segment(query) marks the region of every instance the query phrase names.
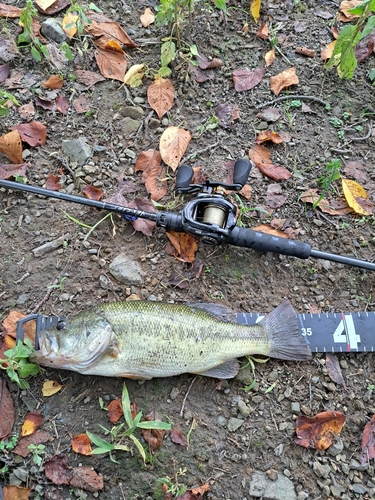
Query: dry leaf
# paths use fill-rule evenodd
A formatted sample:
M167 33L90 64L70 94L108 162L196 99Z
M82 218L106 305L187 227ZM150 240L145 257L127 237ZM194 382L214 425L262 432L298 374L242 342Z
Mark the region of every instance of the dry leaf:
M61 178L52 173L47 177L46 181L46 185L45 188L49 190L55 191L59 191L61 189L61 185L60 182Z
M135 219L137 220L131 220L131 223L136 231L140 231L147 236L151 236L154 226L155 228L156 222L140 218ZM127 204L128 208L133 208L137 210L142 210L154 213L158 213L154 205L151 200L145 199L136 198Z
M268 40L270 35L268 26L266 22L263 22L256 33L256 37L260 38L264 40Z
M370 460L375 458L375 415L373 415L371 421L366 424L363 432L362 439L362 452L360 458L362 464L366 464Z
M348 206L346 200L330 200L322 199L317 205L323 212L328 213L332 215L343 215L354 212L352 208ZM320 197L317 193L317 189L310 189L302 194L300 200L306 203L311 203L316 204Z
M91 441L87 435L88 434L80 434L75 436L74 436L71 441L71 445L73 450L77 453L88 456L92 454Z
M8 486L4 486L2 487L3 495L3 499L6 500L27 500L29 499L29 495L32 489L33 488L26 488L19 486L15 485L12 485Z
M262 143L267 141L271 141L276 144L279 144L283 142L283 140L279 134L275 132L270 130L265 130L267 131L261 131L256 138L255 141L256 144L262 144Z
M176 251L174 255L179 260L183 262L187 262L191 263L195 260L195 255L198 249L198 245L195 239L191 234L187 233L180 233L169 231L171 232L166 232L166 234Z
M293 175L285 168L277 165L271 164L265 164L259 163L261 164L256 164L257 168L259 169L262 174L276 181L285 180L290 179Z
M62 88L64 81L62 77L58 75L51 75L46 81L41 84L42 87L54 90Z
M278 237L284 238L288 238L288 234L280 230L272 228L271 226L264 224L260 225L252 228L252 230L263 233Z
M9 159L12 163L21 164L23 163L22 150L22 143L20 135L17 129L12 131L0 137L0 152L5 154Z
M87 198L98 201L102 198L103 194L103 192L98 188L90 184L89 184L85 186L85 187L82 191L82 192Z
M312 448L320 450L324 450L331 446L335 437L340 434L346 419L345 415L339 412L329 411L325 411L311 418L306 416L298 416L296 423L296 436L294 442L298 445L308 448Z
M12 310L8 315L3 321L2 326L3 324L4 334L9 335L15 339L16 337L17 321L26 317L26 315L20 311ZM36 326L34 321L30 321L23 324L24 337L30 339L34 344L35 338L35 328Z
M345 174L349 176L354 178L357 182L362 183L368 182L367 181L367 174L362 164L358 161L349 161L344 168L344 170Z
M276 58L275 50L273 49L272 49L266 53L264 57L265 58L266 66L268 67L273 63Z
M37 121L35 121L25 124L21 124L11 127L12 130L17 130L23 142L25 142L31 146L36 147L42 145L46 142L46 126L41 123Z
M356 15L349 13L349 10L363 3L363 0L343 0L341 3L339 8L340 12L339 20L343 22L348 22L356 18L360 17L358 14Z
M43 419L42 415L37 411L32 411L27 414L24 422L21 429L21 436L23 437L28 436L32 434L42 425Z
M152 455L154 454L161 446L166 433L166 430L152 429L142 429L142 435L144 439L148 444ZM161 421L160 417L154 412L153 412L145 416L145 421Z
M0 2L0 17L15 18L19 18L21 15L23 9L9 5L4 4Z
M78 84L79 83L81 83L89 87L99 82L104 81L105 81L105 78L101 75L97 73L91 71L83 70L76 70L75 69L74 74L76 76Z
M46 10L54 4L56 0L35 0L35 2L42 10Z
M336 42L336 40L335 40L331 42L326 46L326 47L322 49L321 54L321 60L326 61L326 60L331 58Z
M74 99L73 100L73 106L76 112L80 114L85 113L86 113L90 110L90 106L85 95L84 94L80 94L78 98Z
M373 208L374 204L368 200L368 196L365 190L361 185L356 182L352 180L342 178L342 186L344 194L349 206L358 214L363 215L371 215L373 212Z
M95 36L100 37L102 42L106 42L111 40L115 40L118 44L122 45L126 45L130 47L135 48L136 46L130 38L117 22L97 22L93 20L90 25L88 25L85 29Z
M243 70L236 70L232 72L233 79L235 86L235 90L238 92L246 91L252 89L262 81L266 68L259 68L253 71Z
M151 149L150 150L142 152L137 159L135 167L135 171L143 170L142 180L145 184L147 190L151 195L151 199L157 201L167 194L167 181L165 177L166 174L165 169L161 164L162 159L159 151Z
M13 400L4 379L0 377L0 440L5 439L12 431L14 423L15 415Z
M267 108L265 109L261 112L256 115L256 117L262 120L264 120L268 122L273 122L277 121L280 117L281 116L280 112L278 108L274 107L275 108Z
M295 52L302 55L309 57L314 57L315 55L315 50L307 48L308 47L296 47Z
M249 157L258 167L258 164L272 164L271 159L270 152L265 146L259 145L254 145L249 151Z
M270 78L270 88L273 93L277 96L279 95L281 91L288 87L292 85L297 85L299 82L298 76L296 74L296 70L294 66L282 72L275 76Z
M126 72L127 68L127 61L125 55L123 51L119 52L109 50L105 50L97 49L95 52L95 56L96 62L101 73L105 78L118 80L123 82Z
M147 93L149 103L151 108L155 110L160 120L166 112L170 110L173 104L174 98L174 88L171 80L158 77L154 80L148 88Z
M145 63L141 63L143 64L138 64L132 65L126 73L124 77L124 83L132 87L133 88L137 87L142 84L142 79L144 75L144 71Z
M333 353L328 353L327 351L326 356L326 366L328 374L332 381L340 385L346 390L347 390L347 388L342 375L340 366L339 362L337 358Z
M174 171L178 168L180 161L186 150L191 139L191 135L190 132L179 127L171 126L166 129L161 136L160 141L160 153L163 160Z
M10 63L8 62L0 66L0 83L2 83L9 77L10 69ZM1 59L1 55L0 53L0 57Z
M123 414L123 410L122 406L121 401L120 399L116 399L114 400L113 400L109 403L107 408L108 412L108 417L111 423L117 423L120 418L121 418Z
M178 430L174 428L172 428L169 434L169 436L172 442L176 444L180 444L182 446L187 446L187 441L185 436Z
M155 22L155 15L149 7L147 7L144 12L140 17L140 19L142 26L146 28L147 27L151 24Z
M39 429L32 434L24 437L19 440L17 444L16 448L14 448L13 453L17 454L25 458L31 453L29 447L31 444L36 445L44 443L49 440L49 435L44 431Z
M60 391L62 387L62 385L56 381L52 380L48 380L43 383L42 392L43 396L48 397Z
M35 108L32 102L30 102L30 103L22 105L18 107L18 112L21 118L22 118L27 121L32 119L32 118L35 114Z
M71 487L83 489L95 493L103 489L104 485L103 476L95 472L92 467L88 466L83 466L79 467L72 468L73 475L69 483Z
M199 68L203 70L212 69L219 68L217 67L222 67L224 63L223 62L222 60L217 58L209 59L205 56L202 54L200 52L196 58L198 63Z
M63 115L67 114L69 108L69 104L65 97L63 96L58 96L55 101L56 109L62 113Z
M44 464L45 474L46 476L53 484L58 485L69 484L71 479L73 476L73 472L71 468L67 464L67 457L62 455L56 455L53 457Z
M28 163L25 163L21 164L0 164L0 179L10 179L17 176L26 177L26 172L27 168L31 165Z
M68 12L64 17L62 21L62 27L65 33L70 40L76 33L77 31L77 21L79 18L78 14L73 12Z
M190 285L190 280L197 278L199 278L203 269L203 262L199 259L195 259L190 269L186 270L186 268L181 268L169 279L168 284L169 286L173 286L180 289L187 289ZM170 243L168 243L168 246L171 247L171 252L167 251L167 247L165 252L169 255L174 255L174 249Z
M258 22L260 16L261 0L252 0L251 6L250 7L250 11L254 19L255 23L259 23Z
M285 203L288 198L287 194L282 193L282 187L278 184L270 184L267 189L267 191L266 202L269 207L274 209L280 207Z

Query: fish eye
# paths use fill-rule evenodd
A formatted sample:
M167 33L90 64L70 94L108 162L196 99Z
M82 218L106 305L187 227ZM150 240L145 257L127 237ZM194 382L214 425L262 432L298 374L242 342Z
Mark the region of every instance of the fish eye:
M58 321L58 323L56 325L56 329L58 330L62 330L66 328L67 326L66 322L64 321Z

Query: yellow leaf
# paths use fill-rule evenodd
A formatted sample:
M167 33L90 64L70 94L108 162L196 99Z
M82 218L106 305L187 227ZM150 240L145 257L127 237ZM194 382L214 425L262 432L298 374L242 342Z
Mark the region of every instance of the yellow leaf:
M61 390L62 386L62 385L57 382L52 380L49 380L44 382L42 390L42 394L47 397L51 396Z
M274 61L276 57L274 48L272 49L266 53L264 57L265 59L266 65L267 67L271 65Z
M46 10L57 1L55 0L36 0L36 3L41 9Z
M144 75L144 71L143 71L145 64L146 63L141 63L143 64L138 64L132 65L126 73L124 77L124 83L132 87L137 87L142 83L142 79Z
M346 199L349 206L357 213L363 215L371 215L373 212L373 203L368 200L368 196L365 190L361 185L354 181L342 178L342 184L344 195Z
M256 24L258 21L260 16L261 0L253 0L251 4L250 10Z
M70 38L71 38L76 34L77 30L77 21L79 17L78 14L72 12L68 12L64 17L62 23L62 27L66 35Z

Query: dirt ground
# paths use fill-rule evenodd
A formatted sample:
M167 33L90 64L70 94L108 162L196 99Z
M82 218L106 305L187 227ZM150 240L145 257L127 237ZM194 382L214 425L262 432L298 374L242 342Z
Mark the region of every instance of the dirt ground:
M261 129L288 132L291 141L269 147L273 161L287 168L294 176L280 185L288 200L270 215L254 208L266 205L267 188L275 182L253 170L249 180L253 195L244 204L242 223L251 228L275 218L288 219L290 227L300 230L297 238L320 250L374 261L374 216L330 215L301 202L300 195L309 188L318 188L317 179L324 175L327 162L338 157L343 167L353 160L363 164L367 179L360 181L375 202L375 133L363 140L352 140L365 136L375 112L374 88L367 76L374 65L373 55L360 64L352 80L340 80L335 71L325 71L319 53L332 39L331 29L338 11L338 2L305 0L263 3L261 20L270 20L280 43L275 62L266 70L263 81L251 91L235 92L232 76L233 70L262 67L270 43L255 37L257 28L249 13L249 0L231 1L225 17L209 2L196 2L195 11L181 33L185 44L197 46L208 58L222 58L224 66L214 70L214 79L200 84L187 71L187 62L180 58L171 66L176 98L173 106L156 128L146 128L145 121L151 110L147 100L148 78L139 88L124 88L119 81L103 81L85 90L68 77L76 68L97 71L90 39L84 52L73 45L75 59L60 70L66 79L60 94L69 99L84 93L92 112L79 114L71 107L66 116L37 107L34 118L47 126L47 142L40 148L27 148L28 184L43 186L49 173L65 176L64 188L73 184L72 194L81 195L85 183L96 183L108 198L116 191L119 175L138 184L137 197L148 197L139 173L134 173L135 158L143 151L158 147L161 134L169 125L182 126L194 135L185 155L192 166L201 166L203 174L214 180L226 179L225 162L246 157ZM87 430L104 436L99 425L109 426L106 412L99 408L99 396L105 404L121 396L123 381L49 369L30 379L31 389L24 391L7 382L17 410L14 432L18 434L27 412L34 409L43 413L43 429L50 434L45 460L59 453L67 457L69 466L88 465L104 477L104 489L97 493L51 484L42 467L34 467L31 459L0 451L0 468L7 464L9 469L0 479L4 486L15 482L11 473L20 467L28 472L19 485L33 487L30 498L163 499L158 479L168 477L189 488L209 483L208 499L249 500L263 495L249 492L256 471L289 478L292 484L286 493L276 492L263 498L283 499L375 498L374 463L364 467L359 464L363 428L375 412L373 393L375 381L372 353L338 355L347 390L329 380L324 355L314 355L312 362L296 363L272 360L256 366L256 384L250 392L242 390L252 378L249 370L222 384L216 379L188 375L140 382L126 380L130 398L145 415L154 409L186 435L194 422L189 448L175 444L168 438L146 466L138 454L115 452L116 464L106 455L87 457L71 451L71 437ZM141 234L117 214L99 224L87 241L82 240L88 230L74 222L71 218L93 227L104 215L90 208L0 188L0 320L14 308L28 314L37 307L45 315L70 315L98 303L128 298L133 292L140 297L175 302L218 302L241 312L255 311L268 312L287 299L298 312L373 311L373 272L311 258L304 260L229 246L214 248L200 245L197 257L204 264L199 278L190 279L185 289L168 283L191 268L166 252L167 238L163 230L157 227L150 238ZM144 29L138 20L147 5L152 8L158 3L145 1L109 2L98 0L97 7L122 25L139 48L127 51L133 64L144 62L157 70L160 58L160 41L169 34L167 28L153 25ZM344 412L347 421L338 441L339 452L317 451L293 444L297 414L314 415L327 409ZM275 104L282 115L278 121L268 124L256 116L262 104L276 99L269 88L269 78L294 65L300 85L280 93L316 97L330 104L330 109L315 101L302 99L311 109L308 113L284 100ZM44 92L39 84L56 71L49 62L36 63L25 49L11 63L12 73L20 71L33 81L28 88L10 89L23 105ZM72 178L76 168L61 152L62 140L84 136L94 152L83 177ZM143 272L143 285L131 286L117 282L108 271L111 261L122 252L138 262ZM237 105L240 115L234 128L205 128L219 104ZM130 106L144 109L140 130L124 133L124 109ZM180 211L188 198L173 196L173 173L168 178L168 195L160 201L166 210ZM68 243L38 258L32 250L67 233ZM63 383L63 389L52 397L42 397L42 383L50 378ZM22 121L15 107L0 122L1 135ZM0 41L15 35L16 23L3 20ZM294 53L299 45L316 50L313 59ZM343 119L344 136L340 139L332 118ZM228 423L232 417L244 420L235 432ZM335 183L334 199L341 195L340 182ZM8 4L23 8L24 2L7 0ZM250 411L247 417L242 414L243 402ZM319 11L333 15L327 20ZM305 22L304 31L295 28Z

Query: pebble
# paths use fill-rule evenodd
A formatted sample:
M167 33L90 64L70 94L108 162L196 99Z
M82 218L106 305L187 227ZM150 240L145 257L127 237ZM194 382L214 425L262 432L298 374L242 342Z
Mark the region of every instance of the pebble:
M220 415L217 420L217 422L220 426L225 427L227 424L227 419L222 415Z
M344 448L344 444L342 439L338 436L335 441L328 449L328 454L334 457L338 455L342 452Z
M322 477L324 478L328 478L331 471L331 467L327 464L323 464L317 461L316 460L313 464L313 470L316 475L320 478Z
M352 490L353 488L354 493L359 494L363 494L367 493L367 488L363 486L363 485L359 483L356 483L352 485Z
M299 414L301 410L300 405L301 404L297 402L293 402L292 404L291 402L291 412L297 414Z
M242 426L244 422L244 420L232 417L233 418L230 418L227 424L227 428L229 432L234 432Z
M175 400L178 396L180 392L179 388L173 387L170 393L170 398L173 400Z
M349 464L350 469L360 471L365 471L368 467L368 463L366 464L362 464L357 461L354 459L352 459Z
M283 454L284 446L281 442L279 445L274 448L274 452L275 456L281 456Z
M251 409L241 398L238 402L238 407L239 411L244 418L246 418L250 415L251 411Z
M18 304L16 305L22 305L26 303L28 299L28 295L26 294L21 294L17 299L16 303Z

